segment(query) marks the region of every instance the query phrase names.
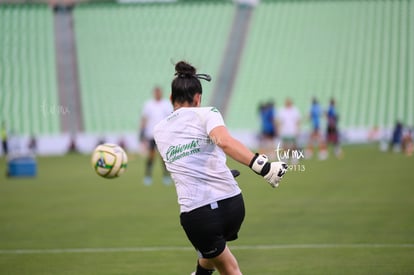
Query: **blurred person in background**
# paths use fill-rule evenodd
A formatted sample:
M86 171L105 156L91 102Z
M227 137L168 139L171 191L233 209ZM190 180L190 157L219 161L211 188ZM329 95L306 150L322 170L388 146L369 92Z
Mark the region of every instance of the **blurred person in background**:
M273 157L276 144L275 143L277 136L276 116L276 112L275 105L273 101L267 101L269 102L259 104L259 112L261 124L261 130L259 140L260 138L260 152L266 154L271 158Z
M391 140L390 143L390 150L394 151L395 152L399 152L401 151L403 135L403 124L399 121L398 120L395 124L392 134Z
M1 132L2 148L4 156L7 156L8 152L8 135L6 123L5 121L2 121Z
M404 133L402 139L402 148L404 153L408 156L412 156L414 147L413 144L413 133L412 129L408 128L404 131Z
M144 143L147 149L147 155L145 164L145 168L144 185L151 185L153 181L152 175L153 171L153 165L157 151L156 144L154 140L153 131L154 126L173 111L170 101L163 99L163 95L162 91L160 87L156 86L153 90L153 98L145 102L142 113L141 117L140 132L140 141ZM167 185L171 184L171 179L167 170L163 162L161 162L162 167L163 171L163 183Z
M206 275L212 274L216 268L220 274L233 275L240 275L241 272L237 261L227 245L227 242L236 240L245 215L244 200L240 188L232 173L226 164L226 155L243 164L250 167L254 172L264 177L272 187L276 187L287 170L287 165L283 162L269 162L266 155L255 154L240 142L232 137L226 127L219 111L213 107L201 107L202 89L200 79L210 81L211 77L205 74L197 74L195 68L187 62L181 61L175 65L176 73L171 85L171 100L174 107L174 112L157 124L154 130L154 137L162 157L174 181L180 207L180 222L188 238L198 253L199 257L197 261L196 272L191 274Z
M288 150L292 151L297 149L298 135L299 137L300 131L301 119L301 115L299 111L293 104L292 100L287 97L284 107L279 110L277 118L279 134L282 141L283 150L287 151ZM296 164L299 159L292 158L291 160L292 164Z
M33 133L30 137L28 145L29 152L30 151L34 156L37 152L37 140L35 135Z
M317 147L319 154L319 159L323 160L327 158L327 153L326 146L323 140L322 136L320 132L321 117L323 116L323 111L317 99L313 98L309 114L309 118L311 122L311 131L308 146L304 156L307 158L311 158Z
M332 98L329 103L329 105L328 109L326 113L327 121L327 125L326 134L327 144L333 145L334 149L334 153L337 158L343 157L342 156L342 150L340 146L338 123L339 118L337 110L335 104L336 106L335 100Z

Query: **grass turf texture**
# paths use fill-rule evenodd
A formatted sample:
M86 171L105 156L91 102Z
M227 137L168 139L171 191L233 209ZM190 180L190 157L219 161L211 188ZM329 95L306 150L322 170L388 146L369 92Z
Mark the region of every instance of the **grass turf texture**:
M332 159L326 161L308 160L303 162L306 171L290 171L278 189L273 189L262 179L247 168L229 160L229 166L242 171L238 181L243 190L246 206L246 218L237 241L230 243L244 274L414 274L414 158L409 158L401 154L379 152L376 146L345 146L345 156L342 160ZM4 178L6 163L3 157L0 162L0 274L189 274L195 268L196 256L179 223L175 190L173 186L163 186L160 166L155 166L155 183L148 188L142 184L144 163L142 157L130 155L127 172L119 178L110 180L98 177L91 168L89 156L73 154L62 157L38 158L38 174L36 178Z

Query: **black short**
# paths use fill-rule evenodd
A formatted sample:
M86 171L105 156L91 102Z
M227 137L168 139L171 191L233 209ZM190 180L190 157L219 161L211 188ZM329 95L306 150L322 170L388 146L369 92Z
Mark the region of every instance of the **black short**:
M180 218L181 224L188 238L192 244L201 255L200 256L204 258L213 258L221 254L224 250L226 246L226 242L237 239L239 231L245 215L245 209L242 194L240 194L233 197L223 200L217 202L217 204L210 204L185 213L181 213Z
M327 142L333 144L338 144L339 142L339 135L338 131L336 127L328 127L327 132Z
M149 148L151 151L155 150L156 146L156 143L154 139L150 139L149 142Z

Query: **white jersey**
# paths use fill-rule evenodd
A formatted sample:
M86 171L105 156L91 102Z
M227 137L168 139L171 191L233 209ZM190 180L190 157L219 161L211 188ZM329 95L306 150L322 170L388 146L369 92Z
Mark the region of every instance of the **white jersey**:
M280 110L277 117L279 122L280 122L280 128L279 130L281 137L288 137L292 138L297 136L299 132L299 124L301 117L299 110L295 107L293 106L289 108L284 108Z
M157 123L167 116L172 113L173 109L171 104L168 100L164 99L158 100L153 99L146 102L142 111L142 115L146 120L145 130L144 134L146 139L153 139L153 129Z
M187 212L202 206L210 204L220 200L235 196L242 192L226 164L226 156L222 149L210 140L209 135L210 131L218 126L224 126L223 118L217 109L213 107L182 107L175 111L170 115L154 127L154 136L158 149L175 184L181 212Z

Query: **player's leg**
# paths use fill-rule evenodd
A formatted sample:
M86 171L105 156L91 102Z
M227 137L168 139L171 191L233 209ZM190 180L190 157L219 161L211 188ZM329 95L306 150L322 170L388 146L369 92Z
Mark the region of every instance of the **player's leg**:
M334 145L334 137L332 127L328 125L327 129L326 130L326 139L327 153L327 157L328 157L330 149L329 148Z
M319 159L322 160L326 160L328 157L328 150L327 145L322 135L320 135L319 150Z
M317 144L318 133L316 127L315 129L315 125L313 125L313 128L309 136L308 144L305 153L305 157L308 159L312 158L314 153L315 147L316 142Z
M336 126L336 124L334 128L333 127L332 138L332 142L334 146L334 153L337 158L342 158L342 150L340 145L340 141L339 132Z
M221 213L223 217L226 217L223 223L223 233L226 241L232 241L237 239L240 228L244 219L245 213L244 201L242 195L240 195L231 199L225 200L221 203ZM241 272L237 260L231 252L227 245L225 245L224 250L217 256L208 260L218 270L220 274L237 275L241 274ZM206 267L210 267L207 264Z
M234 197L217 202L180 215L181 223L189 239L197 250L199 254L198 272L194 274L211 274L213 269L217 269L222 274L241 274L236 260L226 245L226 241L231 241L237 239L237 235L243 221L245 213L244 202L241 194Z
M288 146L287 144L287 149L285 149L287 154L288 160L287 162L292 163L290 164L295 165L299 163L299 159L291 154L293 152L298 150L298 135L293 135L295 136L290 136L286 139Z
M210 275L214 273L215 269L214 265L210 260L201 258L197 261L196 271L191 274L192 275Z
M156 147L155 140L153 140L153 139L149 141L149 148L145 166L145 174L144 183L145 185L149 185L152 184L152 176L153 164L155 156Z
M319 127L315 127L314 131L315 139L315 144L317 145L318 149L318 156L319 160L323 160L327 159L328 156L327 151L327 147L325 141L324 143L324 139L320 133L320 131Z
M334 145L335 146L334 149L335 156L338 158L342 158L343 156L342 148L341 147L339 142L339 138L337 135Z
M8 145L7 140L3 140L2 143L3 152L4 156L7 156L8 152Z
M199 259L199 266L201 267L200 272L214 270L214 267L218 271L220 275L238 275L242 274L239 267L238 263L236 259L227 246L226 246L223 252L218 256L214 258L208 259L203 258ZM199 273L197 270L196 275L209 274L213 273Z

